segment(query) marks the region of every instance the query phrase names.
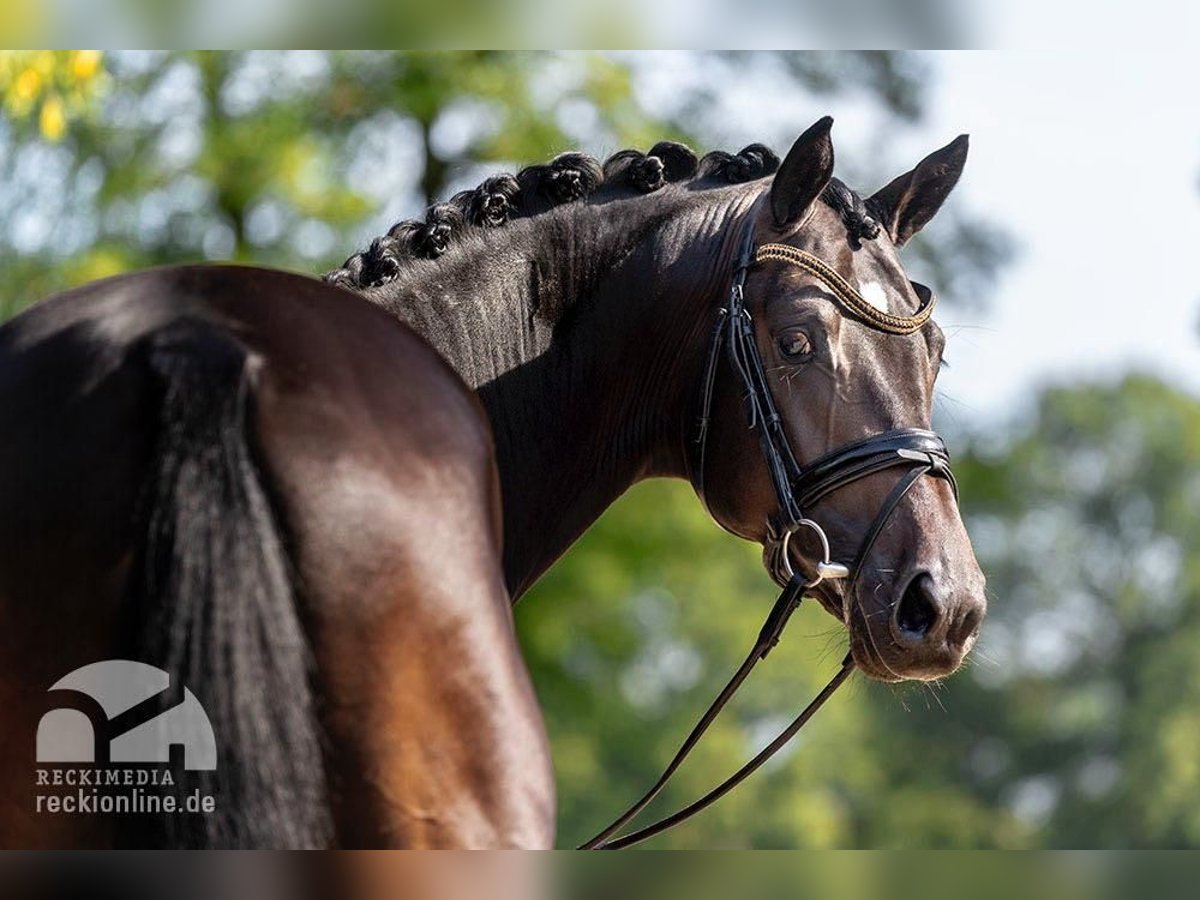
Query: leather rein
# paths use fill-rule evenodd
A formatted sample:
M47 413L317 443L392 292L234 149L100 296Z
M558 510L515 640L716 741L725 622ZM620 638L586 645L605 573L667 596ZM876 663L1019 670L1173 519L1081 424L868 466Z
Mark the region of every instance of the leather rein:
M728 301L718 312L703 373L695 471L698 490L703 497L706 448L715 382L722 351L743 386L750 429L755 429L778 502L777 514L769 521L765 563L774 580L783 587L745 660L701 717L655 784L619 817L578 849L621 849L653 837L691 818L734 789L782 749L853 672L855 664L850 653L827 685L777 737L734 774L693 803L645 827L621 837L614 837L660 793L751 672L778 642L788 621L808 592L826 580L847 580L845 596L848 603L869 552L902 500L921 477L927 475L948 480L957 499L958 491L943 439L931 430L909 428L892 430L841 446L803 467L799 465L788 440L772 394L744 298L744 287L748 271L758 264L776 260L799 267L823 283L845 314L879 331L899 335L913 334L929 320L936 300L927 294L914 316L898 316L878 309L859 294L839 273L818 258L790 245L768 243L755 247L753 208L742 235ZM830 543L822 527L803 513L826 496L855 481L893 467L906 470L882 504L850 566L831 559ZM810 578L795 571L790 558L790 540L801 528L813 532L823 552Z

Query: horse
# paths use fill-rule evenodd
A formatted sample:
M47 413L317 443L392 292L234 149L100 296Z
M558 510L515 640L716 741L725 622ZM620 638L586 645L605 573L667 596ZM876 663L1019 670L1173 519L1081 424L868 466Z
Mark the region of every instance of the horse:
M686 478L720 528L763 546L767 569L778 583L863 550L852 577L796 581L847 628L855 668L880 681L941 678L957 668L974 643L985 611L984 584L948 478L905 478L904 491L885 467L845 474L801 511L815 529L795 529L781 459L801 472L833 450L881 435L902 435L888 453L937 476L944 453L905 447L926 437L944 337L930 316L930 292L907 278L896 251L932 218L960 177L968 145L962 136L864 199L835 176L829 117L803 132L783 160L762 144L701 157L677 142L619 152L602 163L576 151L486 182L397 225L324 278L232 265L175 266L118 276L44 299L0 328L0 716L0 841L4 846L425 847L551 847L555 839L555 789L544 727L513 630L512 605L619 495L645 477ZM40 811L33 737L49 708L74 705L93 727L98 762L129 728L179 700L182 685L200 702L215 735L214 766L180 774L212 794L216 808L179 815L53 815ZM151 665L174 687L117 716L72 690L48 690L76 668L115 658ZM741 354L711 351L735 273ZM746 422L746 388L735 370L747 352L760 361L758 421ZM785 248L771 258L741 258L745 244Z

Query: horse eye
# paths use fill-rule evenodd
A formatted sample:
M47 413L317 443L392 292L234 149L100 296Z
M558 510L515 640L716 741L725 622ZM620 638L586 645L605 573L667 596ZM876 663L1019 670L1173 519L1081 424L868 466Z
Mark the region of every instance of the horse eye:
M787 358L801 360L811 357L813 352L809 337L802 332L796 332L784 336L779 339L779 347L782 354Z

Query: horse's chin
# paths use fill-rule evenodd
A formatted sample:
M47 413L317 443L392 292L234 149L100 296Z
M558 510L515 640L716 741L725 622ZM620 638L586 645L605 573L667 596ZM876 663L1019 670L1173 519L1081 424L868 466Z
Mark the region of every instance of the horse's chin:
M856 668L873 681L893 684L908 681L930 681L946 677L951 672L919 670L909 671L897 670L896 663L888 665L878 648L878 641L891 641L890 636L872 635L862 613L855 610L853 598L848 593L850 589L844 581L826 581L806 593L805 597L816 602L830 615L842 623L848 629L850 648ZM774 582L782 588L786 586L786 580L781 581L767 564L767 570Z
M849 634L850 650L857 669L872 680L885 683L898 683L909 680L927 680L931 677L942 677L942 675L931 676L898 672L884 660L877 647L878 636L872 636L868 631L868 626L861 615L847 614L847 604L852 602L848 595L848 590L844 582L827 582L818 586L807 595L818 602L826 612L845 625Z
M885 664L875 649L869 636L858 633L857 629L852 627L850 641L852 655L857 669L872 680L892 684L902 682L910 678L898 674Z
M865 632L867 626L854 617L850 617L848 622L846 612L847 594L844 584L832 583L818 586L810 595L832 616L847 627L849 635L850 650L857 668L869 678L876 681L888 683L897 683L907 680L890 669L876 650L871 636Z
M871 634L864 612L852 610L849 618L850 648L857 668L872 680L888 683L911 681L929 682L939 680L952 674L961 667L966 657L966 652L944 664L913 657L896 647L890 634ZM883 657L884 652L889 653L888 658Z

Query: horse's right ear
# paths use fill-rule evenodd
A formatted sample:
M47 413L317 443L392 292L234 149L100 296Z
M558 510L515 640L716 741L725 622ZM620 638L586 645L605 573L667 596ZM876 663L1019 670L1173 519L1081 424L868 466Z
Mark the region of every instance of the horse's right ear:
M897 247L902 246L932 218L958 181L967 157L969 138L965 135L961 135L949 144L926 157L912 170L898 177L874 194L866 203L880 221Z
M833 118L827 115L809 127L796 141L775 175L771 191L771 205L776 225L781 228L797 222L827 186L833 174L834 154L830 134Z

